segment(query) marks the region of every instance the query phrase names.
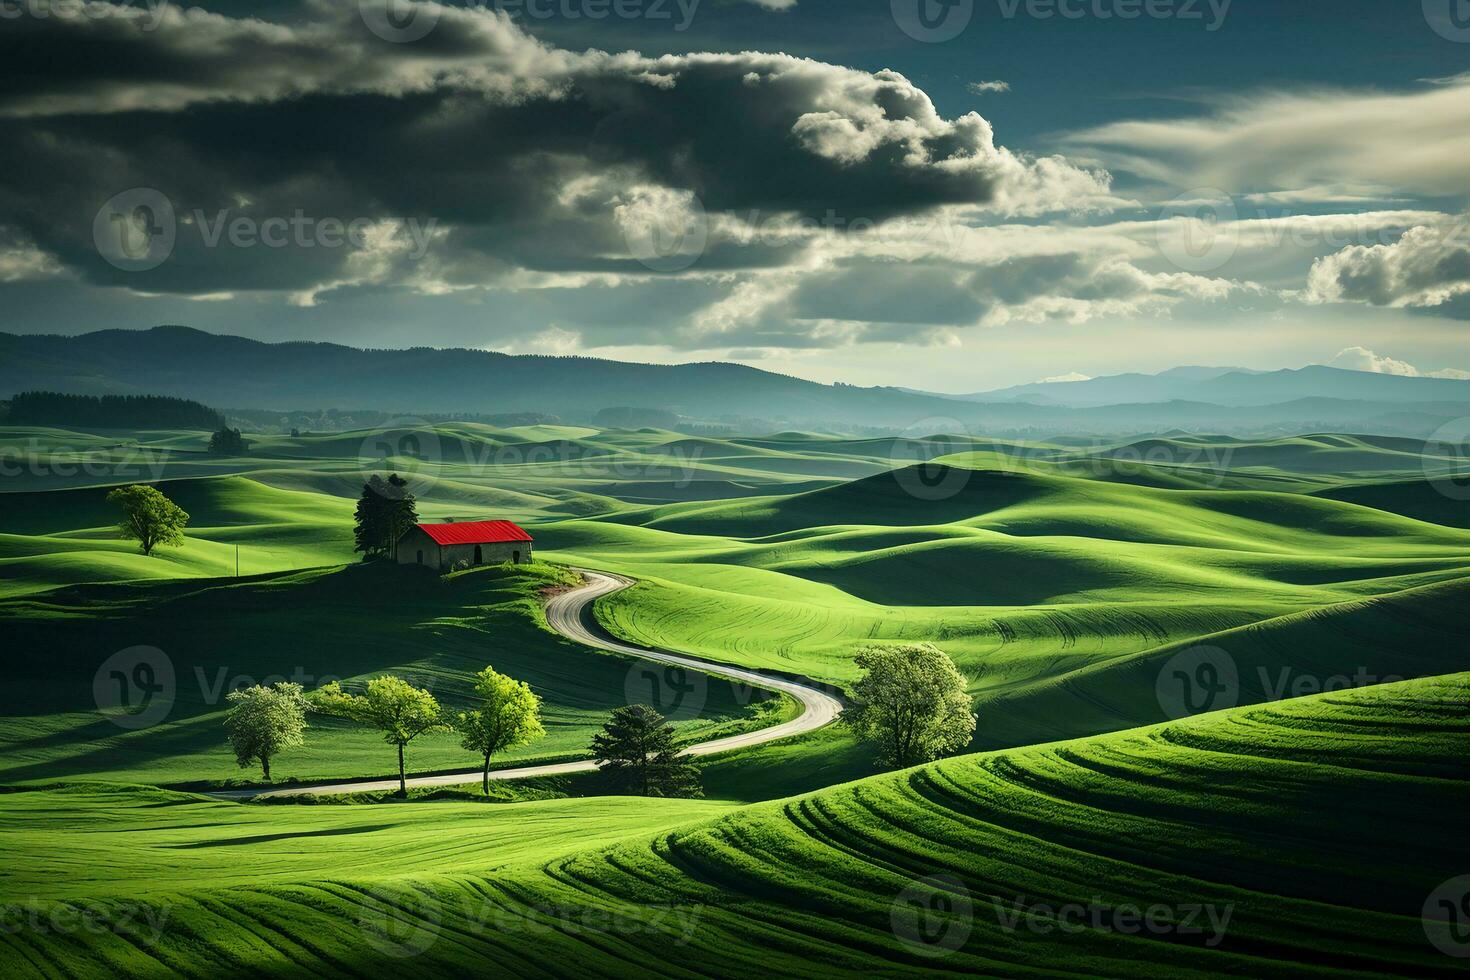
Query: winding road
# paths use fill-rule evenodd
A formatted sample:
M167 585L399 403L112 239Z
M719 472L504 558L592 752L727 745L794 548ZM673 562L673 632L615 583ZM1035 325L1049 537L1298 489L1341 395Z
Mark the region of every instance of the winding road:
M800 716L779 725L701 743L685 748L680 755L702 756L761 744L818 729L835 720L842 710L841 702L825 691L781 677L665 651L646 649L621 642L597 625L589 607L597 599L635 584L633 580L611 574L581 570L586 584L554 596L545 608L549 625L563 636L588 646L656 662L679 666L792 696L803 706ZM398 778L262 789L219 790L208 795L226 799L246 799L298 794L328 795L398 789ZM492 781L593 771L598 767L590 759L489 771ZM407 784L412 787L460 785L479 781L482 774L479 768L427 776L408 777Z

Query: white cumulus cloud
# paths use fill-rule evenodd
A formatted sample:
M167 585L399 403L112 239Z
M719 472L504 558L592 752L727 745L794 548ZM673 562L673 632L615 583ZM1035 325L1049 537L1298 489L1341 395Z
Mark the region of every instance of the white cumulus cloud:
M1314 302L1355 302L1388 307L1438 307L1470 292L1470 223L1463 220L1436 226L1420 226L1409 229L1393 245L1351 246L1317 260L1309 273L1307 299Z
M1426 372L1405 361L1382 355L1361 346L1352 346L1342 350L1327 362L1327 366L1350 370L1410 377L1424 377L1463 380L1470 379L1470 371L1450 368Z

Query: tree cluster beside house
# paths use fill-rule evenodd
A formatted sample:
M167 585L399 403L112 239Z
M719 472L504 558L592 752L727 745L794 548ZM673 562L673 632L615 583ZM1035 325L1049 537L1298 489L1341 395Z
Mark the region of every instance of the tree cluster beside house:
M366 559L387 558L398 563L428 566L441 572L492 564L520 564L532 562L533 540L530 534L512 521L500 519L456 522L452 517L438 523L419 522L414 497L404 479L393 473L386 479L374 474L363 487L356 514L356 550L364 553Z

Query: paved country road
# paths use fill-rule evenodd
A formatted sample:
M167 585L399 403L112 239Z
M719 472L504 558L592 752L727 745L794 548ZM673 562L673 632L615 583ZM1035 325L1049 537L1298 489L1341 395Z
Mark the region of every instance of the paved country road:
M552 597L545 611L549 625L564 636L585 645L656 662L688 668L792 696L803 706L800 716L776 726L696 744L683 750L682 756L702 756L765 743L820 728L836 719L843 708L839 700L819 689L781 677L663 651L650 650L623 643L597 625L589 610L594 600L635 584L632 580L606 573L583 571L587 584ZM261 790L247 789L217 791L208 795L221 798L242 799L298 794L325 795L398 789L398 778L391 778ZM590 759L568 762L490 771L492 781L593 771L597 768ZM410 787L459 785L480 781L482 771L477 768L457 772L407 778Z

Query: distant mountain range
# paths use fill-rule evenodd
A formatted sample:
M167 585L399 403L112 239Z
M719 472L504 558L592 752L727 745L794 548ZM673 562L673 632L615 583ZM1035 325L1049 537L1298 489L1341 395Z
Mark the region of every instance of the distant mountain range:
M774 419L848 420L855 425L891 425L938 414L955 415L954 404L937 396L908 394L889 389L825 385L729 363L654 365L589 358L507 354L465 349L366 350L327 343L291 342L272 344L173 325L139 331L107 330L75 336L0 334L0 398L27 388L87 394L167 393L197 399L217 408L285 409L366 408L405 413L544 412L580 422L609 407L661 408L691 417L751 416Z
M1322 398L1390 402L1454 401L1470 400L1470 384L1464 381L1370 373L1319 366L1265 372L1226 367L1179 367L1152 375L1133 373L1095 378L1087 381L1042 382L956 397L975 402L1017 401L1078 407L1185 400L1228 406L1257 406L1277 404L1304 398Z
M364 350L333 344L304 342L268 343L170 325L141 331L106 330L76 336L0 334L0 398L29 389L84 394L156 394L195 399L221 409L372 409L400 414L546 412L570 421L588 421L605 408L663 409L696 420L836 429L887 428L923 435L959 427L996 433L1144 433L1173 428L1253 433L1330 429L1426 435L1448 420L1470 415L1470 382L1380 375L1322 367L1269 372L1193 367L1072 382L1040 383L963 396L881 387L821 384L731 363L652 365L587 358L505 354L463 349Z

